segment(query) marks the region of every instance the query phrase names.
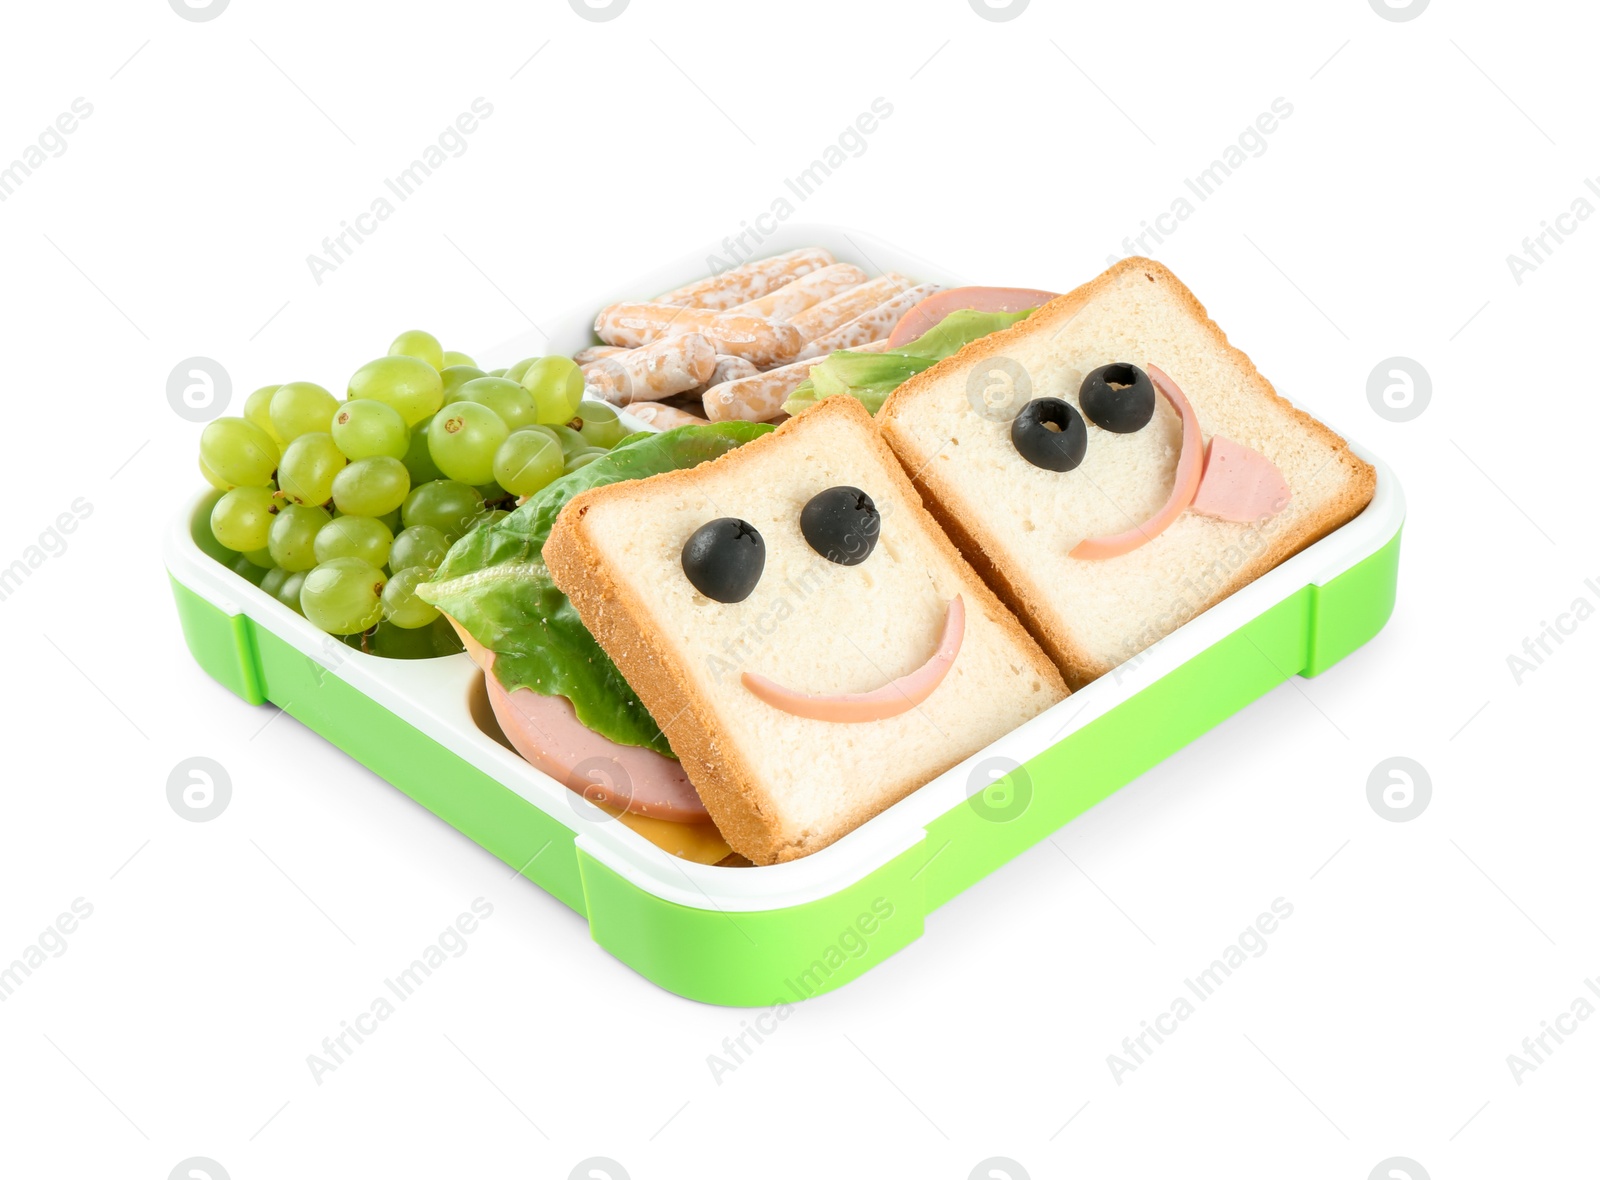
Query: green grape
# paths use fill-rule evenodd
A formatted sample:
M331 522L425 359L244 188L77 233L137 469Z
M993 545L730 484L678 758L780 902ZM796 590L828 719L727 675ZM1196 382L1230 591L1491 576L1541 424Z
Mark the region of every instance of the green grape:
M363 637L363 649L373 655L389 659L409 660L433 658L436 654L432 627L427 625L418 629L405 629L385 618L370 635Z
M378 517L398 509L403 503L410 489L410 476L400 459L384 456L375 456L356 460L341 470L333 480L332 491L335 505L341 513L348 515Z
M389 555L389 566L393 574L398 574L403 570L415 567L433 570L443 561L450 547L450 542L440 530L428 525L416 525L403 530L395 536Z
M222 480L210 468L202 455L198 460L199 469L204 479L214 488L221 491L228 491L234 486Z
M345 556L325 561L307 573L301 588L300 601L303 613L315 625L332 635L349 635L364 631L378 623L382 615L381 596L387 581L379 568L355 557Z
M560 445L549 432L540 430L523 430L511 434L495 453L494 472L496 482L516 496L529 496L540 490L562 474L564 459Z
M400 509L397 508L374 517L389 528L391 534L397 534L403 528Z
M300 594L306 577L309 571L302 570L298 571L285 571L285 576L274 596L278 601L291 608L297 613L303 613L300 603Z
M387 356L367 363L352 375L348 388L348 400L372 399L388 404L400 414L411 427L437 411L443 405L442 382L439 371L426 362L410 356Z
M566 356L555 355L539 358L530 365L520 377L521 384L531 393L537 409L537 422L541 424L567 423L577 413L584 387L583 375L576 363Z
M465 649L463 642L448 617L442 616L427 629L432 642L433 654L437 656L445 656L462 653Z
M307 570L317 564L314 546L317 535L332 519L323 508L293 504L288 504L279 511L270 528L268 546L274 561L288 573Z
M388 352L389 356L406 356L422 360L438 371L445 366L443 349L438 340L431 334L421 330L408 330L397 336L390 346Z
M307 433L328 432L339 404L336 398L324 388L311 382L292 382L279 387L270 399L269 414L274 431L279 438L287 442Z
M291 573L277 565L266 571L259 585L261 589L276 598L279 596L283 583Z
M206 467L223 483L232 487L262 487L271 482L273 473L279 464L280 453L278 445L267 432L243 418L224 417L211 421L203 430L200 441L200 456Z
M382 522L370 517L348 515L334 518L316 533L313 549L317 563L322 563L341 558L354 558L380 568L387 564L394 535Z
M205 519L205 525L194 530L194 539L197 545L208 557L222 565L230 566L237 554L220 543L211 532L209 524L209 517L223 493L213 490L205 495L197 510Z
M464 535L484 510L484 500L472 486L454 480L437 480L416 486L408 496L402 510L402 519L407 528L426 525L435 528L451 543Z
M498 377L503 377L507 375L509 369L503 368L497 368L499 369L488 370L486 373L487 376Z
M275 562L271 554L270 549L264 546L258 549L249 551L244 554L246 559L259 568L268 571L275 568Z
M340 451L351 461L376 456L385 456L400 459L406 455L410 440L407 423L394 408L382 402L367 399L346 403L338 408L332 419L331 434Z
M229 549L246 554L265 548L277 505L272 488L238 487L225 493L212 509L210 523L214 538Z
M539 358L529 357L519 361L505 369L502 375L508 379L520 382L527 369Z
M392 575L384 589L382 597L385 617L398 628L414 629L426 626L440 616L438 609L417 596L416 587L430 578L432 571L422 566L412 566Z
M564 425L553 425L544 428L551 431L556 438L564 453L569 457L575 452L592 449L592 445L576 430Z
M511 431L535 424L535 409L533 396L520 384L505 378L482 377L467 382L460 387L459 400L471 401L487 406L496 413Z
M472 357L462 352L451 350L445 350L442 357L443 363L440 369L452 367L469 367L476 368L476 362Z
M578 430L590 444L607 450L631 432L621 423L615 408L606 403L597 401L582 401L578 408L577 417L582 420Z
M373 655L391 659L427 659L457 654L464 650L462 643L447 618L440 616L431 623L415 629L398 627L388 619L381 621L376 628L366 634L347 637L344 641L350 645Z
M470 365L448 366L441 371L441 377L444 403L448 404L453 401L460 400L462 396L459 391L462 385L470 381L487 376L482 370Z
M248 420L270 435L281 447L286 440L279 436L270 419L270 404L273 396L281 386L275 385L267 385L259 388L251 393L244 404L243 415Z
M563 468L563 474L569 474L586 466L604 455L605 451L592 450L590 451L577 453L567 459Z
M492 479L494 454L509 433L507 426L493 410L476 402L458 401L435 417L428 429L429 452L438 467L450 479L473 485L485 484Z
M413 488L444 477L434 462L428 447L428 431L432 421L431 417L417 424L412 428L407 450L403 460L410 474Z
M238 554L230 564L230 568L237 574L254 584L260 585L269 571L251 561L245 554Z
M300 435L288 444L279 467L279 486L286 497L294 503L306 505L323 505L331 498L334 478L346 466L346 460L329 433L314 432Z
M562 447L562 440L557 433L558 428L543 425L521 427L517 433L531 433L542 434L555 442L558 447Z

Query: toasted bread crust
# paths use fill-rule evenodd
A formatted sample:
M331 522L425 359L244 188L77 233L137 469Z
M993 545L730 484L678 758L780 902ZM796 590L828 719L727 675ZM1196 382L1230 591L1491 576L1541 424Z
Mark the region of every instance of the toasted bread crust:
M553 580L568 596L586 626L638 694L679 757L718 828L731 847L749 857L748 849L763 846L764 828L746 819L747 813L759 813L760 803L749 789L754 778L735 750L721 758L710 732L705 705L645 628L634 596L615 581L589 542L583 517L592 505L582 503L591 493L583 493L564 508L542 552ZM720 766L721 773L706 775L701 766Z
M675 647L651 625L649 610L632 590L614 580L595 546L587 517L594 505L628 497L637 486L648 483L653 491L694 485L698 469L689 469L592 489L577 496L561 511L542 555L554 581L572 601L581 618L659 723L723 836L734 850L760 866L795 859L828 845L923 784L922 780L901 783L885 802L869 803L840 816L828 831L806 832L797 841L784 832L775 808L752 767L732 741L724 741L716 706L684 676ZM959 575L968 609L988 615L1027 658L1030 668L1058 701L1068 690L1053 662L964 559L932 517L896 457L874 428L871 414L855 399L834 397L782 425L777 430L713 461L726 467L759 463L768 450L785 445L787 437L835 417L848 417L867 427L884 469L916 513L916 521ZM971 753L959 751L939 772Z
M1242 351L1233 346L1191 291L1166 267L1150 258L1132 257L1117 263L1091 281L1055 299L1015 325L979 339L902 384L891 393L877 416L881 433L908 471L936 519L1055 661L1074 691L1110 670L1110 666L1057 623L1047 590L1036 583L1028 570L1011 568L1005 556L965 524L961 496L901 423L915 414L917 398L947 377L989 357L1002 356L1011 345L1036 333L1057 329L1130 272L1142 273L1152 282L1163 282L1177 295L1220 349L1240 366L1252 391L1275 403L1334 451L1333 460L1352 478L1336 500L1298 529L1268 544L1200 605L1197 615L1358 515L1371 500L1376 488L1376 469L1352 453L1342 437L1282 397Z

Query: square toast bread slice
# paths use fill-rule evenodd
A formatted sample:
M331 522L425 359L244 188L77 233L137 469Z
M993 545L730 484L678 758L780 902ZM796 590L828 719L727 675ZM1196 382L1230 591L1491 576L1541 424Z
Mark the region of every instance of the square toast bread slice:
M758 865L793 860L823 847L1068 695L1055 666L962 557L925 508L864 407L852 399L836 397L714 461L690 469L589 490L573 499L559 516L543 554L551 575L658 722L729 845ZM956 659L931 696L893 718L843 723L800 717L757 698L741 679L747 670L806 694L868 693L925 665L939 643L949 603L961 597L966 627ZM765 567L755 590L740 603L719 603L698 592L682 570L682 547L700 525L730 515L754 525L765 545ZM868 558L853 567L831 562L812 549L799 528L801 510L814 495L842 484L867 491L880 513L880 535Z
M1244 353L1233 347L1188 289L1164 265L1138 257L1123 260L1089 283L1053 300L1010 329L981 338L897 388L878 415L880 428L937 517L965 554L1051 655L1074 690L1085 685L1360 513L1374 494L1376 473L1332 431L1279 396ZM1089 423L1087 455L1077 469L1057 473L1026 463L1010 440L1011 419L1030 398L1060 397L1079 409L1079 388L1089 371L1113 361L1159 367L1176 382L1196 411L1203 437L1224 436L1269 458L1288 481L1291 501L1278 514L1239 524L1184 511L1166 530L1126 554L1097 560L1075 559L1068 552L1083 538L1121 533L1153 516L1172 491L1182 433L1180 417L1158 392L1154 418L1134 434L1115 434Z

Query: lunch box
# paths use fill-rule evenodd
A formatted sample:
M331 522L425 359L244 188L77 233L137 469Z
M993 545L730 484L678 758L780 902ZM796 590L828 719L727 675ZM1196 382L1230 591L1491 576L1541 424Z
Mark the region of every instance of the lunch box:
M723 1006L763 1006L809 998L855 979L923 934L928 914L1169 755L1293 675L1316 676L1374 637L1393 611L1404 506L1402 493L1390 468L1353 441L1350 448L1377 469L1376 492L1363 513L1112 671L959 764L829 847L795 862L763 867L709 867L674 858L520 758L499 737L480 672L466 654L426 660L385 659L347 647L220 563L209 530L210 491L197 493L168 530L163 551L186 641L203 670L247 702L276 704L585 918L595 942L644 977L675 994ZM815 244L875 274L893 269L919 280L961 285L942 269L857 230L785 225L750 249L730 255L727 242L577 305L565 321L496 349L496 360L578 349L592 342L592 315L609 299L648 296L740 262Z

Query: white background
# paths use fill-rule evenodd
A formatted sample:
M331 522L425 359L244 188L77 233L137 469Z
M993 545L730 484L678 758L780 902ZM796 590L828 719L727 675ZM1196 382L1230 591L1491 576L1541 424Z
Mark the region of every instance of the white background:
M1586 622L1518 686L1506 658L1600 579L1594 518L1596 217L1517 284L1505 260L1599 176L1591 6L1438 2L1413 21L1382 20L1367 3L1061 4L1038 0L1014 21L981 20L964 0L790 5L639 0L608 24L581 20L563 0L439 5L235 1L214 20L184 21L164 1L10 6L0 89L0 162L18 155L79 96L94 112L0 207L6 416L0 566L19 556L79 496L93 513L1 608L6 766L0 841L0 961L10 961L79 896L94 913L0 1008L0 1174L163 1177L184 1157L209 1156L236 1178L483 1174L563 1178L585 1156L616 1159L633 1178L715 1175L965 1177L982 1158L1008 1156L1034 1177L1189 1174L1365 1178L1383 1158L1406 1155L1435 1177L1567 1174L1592 1157L1600 1020L1590 1020L1518 1084L1505 1060L1600 974L1594 914L1594 708L1600 622ZM336 389L401 328L419 326L495 365L494 345L666 258L739 231L879 95L894 113L795 215L873 231L976 281L1064 289L1090 277L1279 96L1294 113L1180 230L1156 248L1281 390L1385 456L1410 498L1398 611L1382 636L1322 678L1285 685L931 916L924 938L843 990L806 1004L719 1086L705 1061L749 1016L665 995L591 945L583 921L290 719L243 704L204 676L185 653L156 546L160 529L195 486L196 427L168 408L166 377L185 356L215 357L233 375L235 403L265 382L311 378ZM496 907L465 953L319 1087L304 1060L476 896ZM1257 957L1121 1085L1105 1061L1278 896L1295 909ZM494 113L417 195L319 286L305 260L480 95ZM211 823L186 823L166 802L167 772L192 754L217 758L232 774L232 805ZM1415 821L1391 823L1368 806L1368 772L1397 753L1426 766L1434 796ZM1413 422L1386 422L1367 404L1368 373L1400 354L1431 374L1432 404Z

